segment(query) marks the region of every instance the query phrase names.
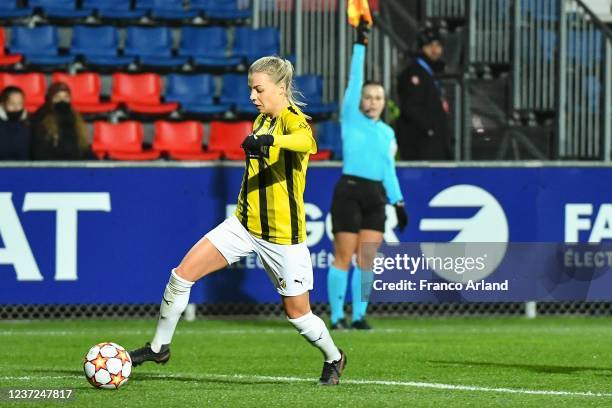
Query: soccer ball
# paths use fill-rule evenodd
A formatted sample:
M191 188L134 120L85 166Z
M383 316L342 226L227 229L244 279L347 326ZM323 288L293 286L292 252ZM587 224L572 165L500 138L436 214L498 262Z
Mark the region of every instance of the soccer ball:
M85 375L90 384L96 388L113 389L118 389L127 382L131 372L132 364L131 358L126 350L121 346L115 343L109 342L103 342L94 346L89 350L84 359L84 369Z

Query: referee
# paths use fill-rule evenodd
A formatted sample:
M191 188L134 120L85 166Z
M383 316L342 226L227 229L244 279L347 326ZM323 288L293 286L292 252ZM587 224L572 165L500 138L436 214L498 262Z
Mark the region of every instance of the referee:
M344 316L344 302L348 281L348 274L354 254L357 254L358 263L354 268L351 282L352 300L352 328L366 330L371 328L365 319L368 301L362 298L362 272L370 272L370 260L362 258L361 243L375 244L378 248L383 239L385 223L385 209L387 201L395 206L400 232L406 227L408 220L404 207L403 198L395 170L394 158L397 148L394 130L380 119L385 105L385 90L379 82L364 82L364 64L368 27L363 19L357 28L358 39L353 49L348 86L345 92L341 113L341 121L343 144L343 174L335 188L331 210L334 238L334 261L328 272L328 293L331 309L331 329L350 328ZM366 282L371 275L364 274L363 278ZM363 285L370 290L370 284Z

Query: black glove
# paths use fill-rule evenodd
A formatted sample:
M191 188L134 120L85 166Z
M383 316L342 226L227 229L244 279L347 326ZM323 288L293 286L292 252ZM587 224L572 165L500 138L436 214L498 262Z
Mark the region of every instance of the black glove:
M357 30L357 41L355 41L359 44L365 45L367 46L369 41L368 38L368 34L370 30L367 23L363 17L363 15L360 20L360 22L356 30Z
M397 222L397 226L400 232L401 232L405 229L408 224L408 216L405 210L404 203L403 201L398 201L398 202L394 204L394 205L396 212Z
M256 136L250 133L244 140L241 145L244 150L248 152L259 152L263 146L269 146L273 145L274 141L274 136L266 134Z

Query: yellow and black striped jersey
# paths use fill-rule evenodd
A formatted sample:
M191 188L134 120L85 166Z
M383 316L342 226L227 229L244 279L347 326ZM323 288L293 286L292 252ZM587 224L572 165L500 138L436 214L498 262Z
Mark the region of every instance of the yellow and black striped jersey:
M306 171L310 154L316 153L317 147L310 127L301 111L296 106L288 106L275 118L261 113L255 120L253 130L254 135L270 134L274 136L274 145L264 147L256 154L248 155L241 189L235 214L246 229L254 236L276 244L291 245L303 242L306 238L306 224L303 195L305 188Z

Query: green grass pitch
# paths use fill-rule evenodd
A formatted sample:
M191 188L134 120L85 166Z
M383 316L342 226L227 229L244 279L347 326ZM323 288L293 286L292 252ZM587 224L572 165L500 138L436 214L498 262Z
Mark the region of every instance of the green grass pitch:
M180 323L172 345L172 358L166 366L147 364L134 369L128 383L118 391L93 389L82 373L82 360L89 347L101 341L114 341L129 349L139 346L152 337L154 320L109 320L0 322L0 388L73 388L77 399L63 406L88 407L200 407L204 406L243 407L330 407L334 406L373 407L393 406L406 407L504 406L565 407L612 406L612 318L562 317L527 320L520 318L372 319L375 330L368 332L345 331L332 333L336 342L348 354L348 365L339 387L319 387L315 385L323 363L319 352L304 341L285 320L203 320ZM62 403L48 401L10 403L4 398L0 406L62 406Z

